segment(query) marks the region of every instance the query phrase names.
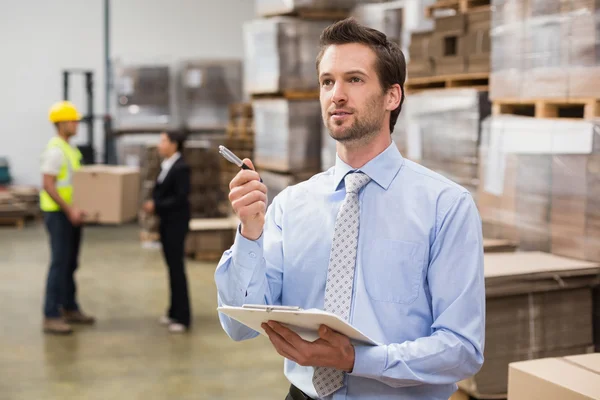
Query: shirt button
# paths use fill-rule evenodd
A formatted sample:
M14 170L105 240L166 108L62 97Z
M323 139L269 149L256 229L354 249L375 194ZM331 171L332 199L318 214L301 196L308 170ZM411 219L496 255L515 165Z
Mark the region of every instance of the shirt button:
M256 254L254 252L250 252L249 254L251 258L256 258Z

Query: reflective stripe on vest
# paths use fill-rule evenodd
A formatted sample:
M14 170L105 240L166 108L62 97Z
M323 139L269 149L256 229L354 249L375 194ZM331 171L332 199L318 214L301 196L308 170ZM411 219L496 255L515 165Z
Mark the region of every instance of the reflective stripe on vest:
M56 178L56 186L58 194L68 205L72 204L73 198L73 188L72 184L73 172L80 168L81 152L76 148L71 146L61 138L57 137L51 139L46 148L46 151L52 148L56 147L60 148L63 153L64 157L63 163L59 172ZM60 207L44 189L40 193L40 208L44 211L48 212L55 211L59 211Z

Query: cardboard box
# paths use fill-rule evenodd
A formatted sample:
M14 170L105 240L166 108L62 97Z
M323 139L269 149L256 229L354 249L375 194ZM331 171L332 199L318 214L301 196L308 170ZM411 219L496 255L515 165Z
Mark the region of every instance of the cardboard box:
M221 257L222 253L233 245L236 230L239 224L239 220L236 216L231 216L226 218L200 218L191 220L189 226L189 232L186 241L186 253L193 256L196 260L207 261L212 261L217 260Z
M431 56L431 52L430 48L433 35L433 31L426 31L424 32L413 32L411 35L411 40L409 48L409 55L411 61L416 60L423 60L427 59Z
M465 14L456 14L458 15L436 18L435 21L435 32L440 33L451 35L461 35L466 32L467 24L467 18Z
M491 8L483 9L482 10L472 11L466 14L467 20L467 31L471 32L477 30L490 30L491 26Z
M555 358L547 358L509 364L509 377L508 400L583 400L600 399L600 353Z
M74 205L87 213L86 222L105 224L119 224L135 220L138 212L140 188L140 173L139 168L134 167L99 165L94 165L83 167L74 173L73 179L74 191Z
M514 253L485 253L484 258L484 272L486 288L486 344L484 352L485 364L475 376L460 382L461 389L478 398L490 398L506 395L508 388L508 365L512 362L548 357L559 357L584 353L593 347L593 303L592 288L600 281L600 266L595 263L566 258L540 252L518 252Z
M435 65L433 59L430 58L425 60L415 59L410 60L407 66L407 72L408 78L425 77L431 76L435 75Z

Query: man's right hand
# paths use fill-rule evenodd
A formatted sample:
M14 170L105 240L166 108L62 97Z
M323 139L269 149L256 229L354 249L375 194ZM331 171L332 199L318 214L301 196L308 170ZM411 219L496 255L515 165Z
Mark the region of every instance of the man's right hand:
M79 209L75 208L70 208L67 214L68 217L70 221L74 226L78 226L81 225L85 217L85 212Z
M242 169L233 179L230 183L230 190L229 199L236 214L241 222L241 234L246 238L250 240L257 240L261 235L264 227L267 198L267 187L261 182L258 173L254 171L253 163L248 158L242 161L253 169L249 170Z

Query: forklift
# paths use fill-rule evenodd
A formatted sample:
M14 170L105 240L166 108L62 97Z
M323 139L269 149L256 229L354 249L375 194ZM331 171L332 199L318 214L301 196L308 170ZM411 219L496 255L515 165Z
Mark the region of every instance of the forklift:
M89 165L96 163L96 153L94 145L94 123L96 119L103 119L105 149L105 155L103 160L105 164L115 164L117 161L108 155L115 153L114 146L115 146L112 131L112 118L108 115L94 115L94 75L93 71L82 69L68 69L62 71L63 77L63 100L69 100L70 78L73 75L84 75L85 79L84 83L86 95L86 113L82 118L81 123L86 126L87 136L85 144L77 146L82 154L82 164Z

